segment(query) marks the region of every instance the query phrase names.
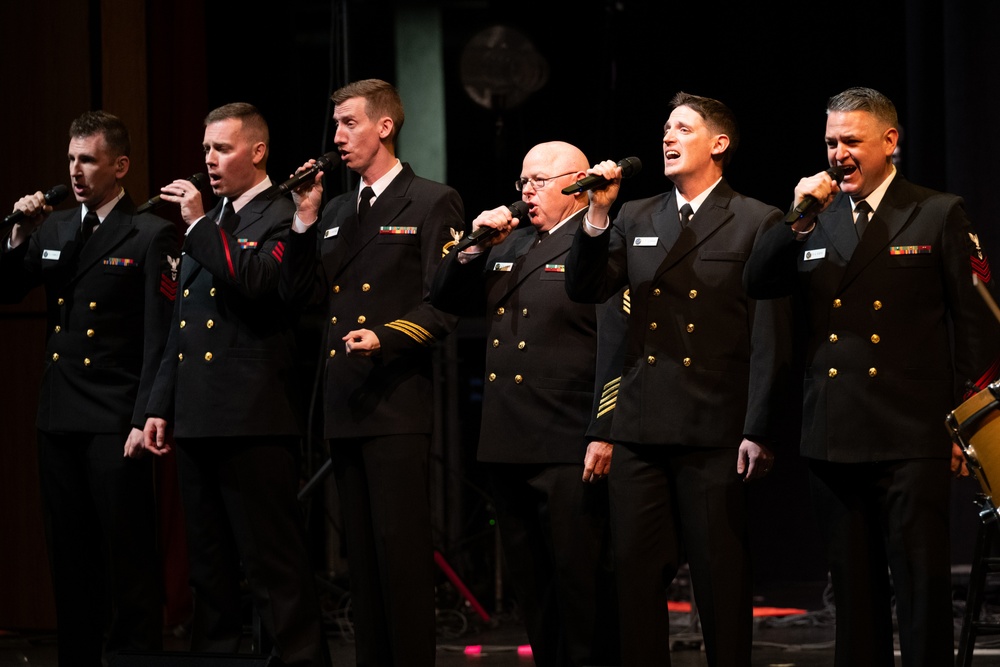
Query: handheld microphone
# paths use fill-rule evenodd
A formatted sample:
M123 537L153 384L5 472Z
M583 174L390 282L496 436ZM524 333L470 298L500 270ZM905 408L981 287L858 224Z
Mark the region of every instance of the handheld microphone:
M54 186L43 194L46 204L53 207L65 200L69 193L68 187L62 184ZM27 216L22 210L16 210L5 217L4 224L13 224L19 222Z
M339 152L333 150L316 159L315 163L310 167L296 174L281 184L273 185L269 189L265 190L262 196L268 199L273 199L290 192L306 181L312 179L318 171L328 172L340 164Z
M168 202L162 199L160 195L156 195L140 206L135 211L136 216ZM195 185L199 191L203 188L207 180L207 175L203 173L198 173L191 176L186 179Z
M456 252L460 252L478 243L492 238L501 232L497 228L488 226L482 226L460 241L456 246ZM528 207L522 200L518 200L506 206L513 216L522 223L528 219Z
M567 195L572 195L581 192L602 188L611 182L600 175L590 175L566 187L561 190L562 194ZM628 157L619 161L617 164L622 170L622 178L629 178L639 173L642 167L641 161L636 157Z
M810 216L821 206L821 202L817 201L813 196L806 195L803 200L788 213L785 219L785 224L790 225L808 216ZM826 170L826 173L839 184L842 180L844 176L844 171L843 167L837 166L833 166Z

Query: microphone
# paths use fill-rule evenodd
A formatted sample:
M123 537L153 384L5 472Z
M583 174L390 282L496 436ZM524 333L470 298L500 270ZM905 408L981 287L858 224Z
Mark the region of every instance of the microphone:
M140 206L134 212L136 215L144 213L167 202L162 199L160 195L156 195ZM205 173L197 173L186 179L194 184L200 190L204 187L207 177Z
M54 186L43 194L46 204L53 207L65 200L69 193L68 187L62 184ZM4 224L13 224L21 221L27 215L21 210L16 210L5 217Z
M262 193L262 196L268 199L273 199L290 192L306 181L312 179L318 171L323 171L328 172L340 164L339 152L333 150L316 159L315 163L310 167L298 173L281 184L273 185Z
M600 189L611 182L600 175L590 175L561 190L562 194L567 195L572 195L577 193L594 189ZM629 178L639 173L642 167L641 161L636 157L628 157L619 161L617 164L622 170L622 178Z
M500 233L499 229L488 226L482 226L460 241L456 246L456 252L462 251L478 243L492 238ZM506 206L513 217L518 218L519 222L524 222L528 217L528 207L522 200L518 200Z
M788 213L785 219L785 224L790 225L806 217L811 215L821 206L821 202L817 201L814 197L806 195L803 200ZM839 184L842 180L844 176L844 171L843 167L837 166L833 166L826 170L826 173Z

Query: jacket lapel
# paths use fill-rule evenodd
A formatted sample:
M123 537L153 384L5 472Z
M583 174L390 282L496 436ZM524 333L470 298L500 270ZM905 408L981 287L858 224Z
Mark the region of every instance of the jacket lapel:
M664 215L672 213L673 226L678 230L675 241L668 249L667 254L656 273L657 278L682 260L693 251L733 217L733 213L729 209L729 204L734 193L724 179L715 188L688 223L681 229L675 196L668 197L668 204L664 209ZM668 227L671 220L663 220L660 224Z
M134 225L132 212L133 206L129 198L124 196L98 227L91 237L79 252L79 258L73 280L80 278L83 274L125 240L134 229ZM75 239L76 231L74 227L73 234Z
M898 197L900 189L904 187L904 182L901 176L897 174L877 210L872 217L865 232L847 266L841 284L841 290L845 289L865 268L885 250L892 240L901 232L913 215L917 205L915 201Z

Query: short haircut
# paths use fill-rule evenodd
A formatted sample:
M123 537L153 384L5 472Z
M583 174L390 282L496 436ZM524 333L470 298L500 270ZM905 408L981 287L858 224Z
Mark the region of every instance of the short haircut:
M70 138L88 137L99 134L103 136L108 149L116 156L129 156L131 148L130 136L126 127L122 120L112 114L99 110L86 112L72 122L69 131Z
M395 141L404 123L405 115L401 99L395 87L385 81L377 79L367 79L351 83L337 90L332 94L331 99L335 106L343 103L352 98L360 97L365 99L366 105L365 110L368 117L372 120L388 116L393 122L393 129L388 141L395 147Z
M871 88L863 87L852 87L830 98L827 104L827 113L836 112L864 111L870 113L887 127L898 128L898 114L892 101L885 95Z
M269 148L269 131L267 123L260 111L252 104L240 102L223 105L213 110L206 116L204 123L207 127L211 123L232 119L236 119L242 122L241 132L252 142L262 142Z
M729 107L716 99L694 95L681 91L676 94L671 101L671 110L681 106L687 106L702 116L710 130L718 134L725 134L729 139L729 146L721 157L723 166L728 165L739 144L739 131L734 114Z

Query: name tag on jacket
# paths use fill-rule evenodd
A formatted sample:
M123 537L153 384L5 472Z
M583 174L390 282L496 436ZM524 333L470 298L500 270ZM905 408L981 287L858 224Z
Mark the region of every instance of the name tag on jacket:
M658 242L658 237L635 237L633 244L634 247L642 247L655 246Z
M816 260L824 258L826 255L826 248L818 248L820 249L806 250L803 255L803 259L806 261Z
M513 264L512 262L496 262L493 269L495 271L503 271L507 272L511 271Z
M323 238L326 239L337 236L339 232L339 226L335 227L325 230Z
M59 260L61 254L61 250L55 250L47 249L42 251L42 260Z

